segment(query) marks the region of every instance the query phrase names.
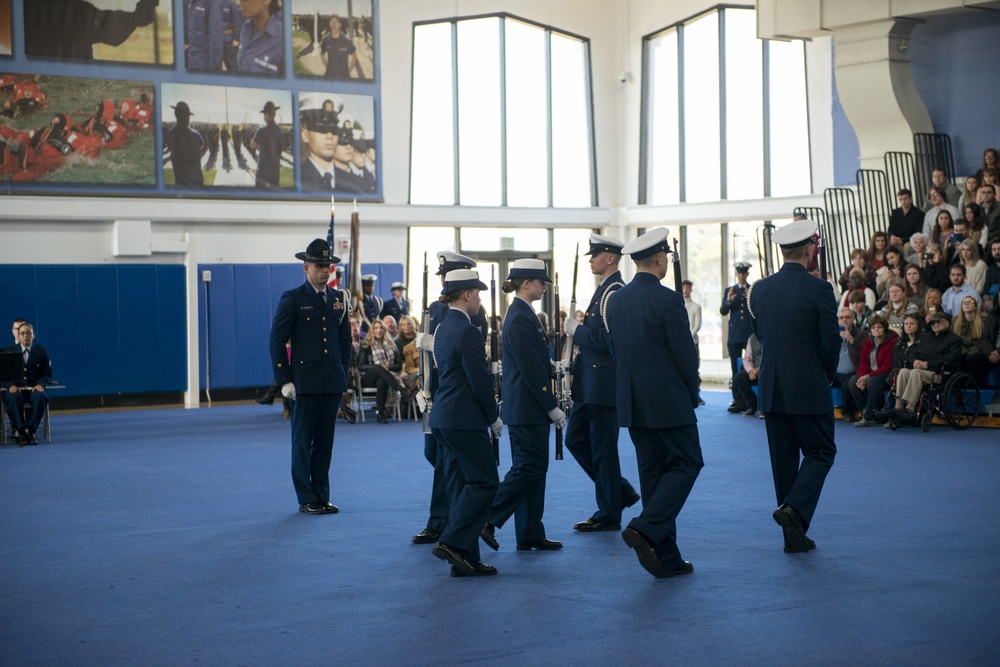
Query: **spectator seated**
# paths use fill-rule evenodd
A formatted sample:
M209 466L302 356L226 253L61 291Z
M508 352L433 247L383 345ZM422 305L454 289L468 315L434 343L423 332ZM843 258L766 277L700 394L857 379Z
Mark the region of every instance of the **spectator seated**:
M21 360L20 375L2 383L4 407L19 444L37 444L35 433L47 413L48 397L44 385L51 381L52 375L51 363L44 347L34 342L34 329L28 322L22 322L18 328L18 344L6 348L5 353L17 355Z

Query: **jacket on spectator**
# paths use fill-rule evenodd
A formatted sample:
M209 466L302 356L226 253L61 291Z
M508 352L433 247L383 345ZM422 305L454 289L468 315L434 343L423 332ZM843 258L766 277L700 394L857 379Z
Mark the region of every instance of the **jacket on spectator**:
M917 358L918 344L921 339L919 334L915 343L910 344L908 336L905 335L897 337L893 348L893 370L898 370L902 368L913 369L913 361Z
M929 287L943 291L952 286L949 277L950 268L947 262L942 261L929 265L921 270L925 284Z
M894 347L897 337L896 333L890 329L886 333L881 343L875 348L875 339L869 335L864 341L861 348L857 374L859 377L867 375L880 375L890 372L892 368ZM873 348L875 352L876 366L872 368L870 358Z
M360 352L359 369L362 375L370 368L375 365L372 348L367 346L362 346ZM392 360L388 367L388 371L397 372L402 369L402 360L395 346L394 345L387 349L391 350Z
M928 370L937 372L941 371L945 365L952 365L956 366L960 363L963 343L961 337L949 329L937 333L932 330L922 336L916 346L915 358L928 362Z
M855 342L848 344L848 354L856 369L860 369L860 360L862 352L862 347L869 337L869 332L856 325L851 329L850 333Z

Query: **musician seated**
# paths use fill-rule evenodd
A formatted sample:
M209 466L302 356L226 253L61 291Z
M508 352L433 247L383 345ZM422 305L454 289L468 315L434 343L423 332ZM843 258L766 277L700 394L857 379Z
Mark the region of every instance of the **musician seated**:
M3 395L9 417L19 443L33 445L38 443L34 435L44 416L48 405L48 398L43 385L50 381L52 376L51 363L44 347L34 343L34 331L32 325L24 321L18 328L18 344L7 348L5 352L21 353L22 359L22 372L20 381L7 383ZM31 406L31 412L25 421L25 403Z

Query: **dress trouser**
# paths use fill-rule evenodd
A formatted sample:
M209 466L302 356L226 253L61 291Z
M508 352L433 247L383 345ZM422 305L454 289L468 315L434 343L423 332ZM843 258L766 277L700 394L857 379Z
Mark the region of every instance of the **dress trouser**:
M439 443L434 435L430 433L424 435L424 454L426 459L433 467L432 490L429 511L429 518L426 527L440 534L444 529L447 520L449 509L449 499L451 495L448 490L445 472L447 454L444 447Z
M550 424L534 425L515 425L507 426L511 445L512 465L501 484L489 515L489 523L499 528L513 515L515 519L516 537L518 544L545 539L545 530L542 522L546 476L548 465L548 447Z
M676 520L704 464L701 450L697 425L692 424L687 426L658 429L630 427L629 433L636 449L643 509L640 515L630 521L629 526L652 540L661 563L668 569L679 569L684 563L676 543Z
M330 501L329 472L337 413L341 401L342 393L330 394L298 394L292 405L291 430L292 450L291 473L299 504Z
M447 457L456 463L448 467L448 484L455 492L439 542L464 551L472 562L481 561L479 546L480 533L486 521L499 486L499 480L490 438L485 427L475 431L443 429L433 428L433 434L441 448L447 449Z
M48 398L46 392L26 391L20 391L11 392L7 389L3 389L3 397L6 402L8 415L12 425L17 431L26 427L32 431L37 431L47 408ZM32 409L27 423L24 419L24 407L27 400Z
M598 510L590 518L597 523L620 524L623 507L634 494L634 488L621 474L618 440L619 432L616 407L589 404L574 400L565 434L565 445L584 471L595 482L595 493Z
M874 412L882 409L884 402L884 393L886 384L890 374L884 373L882 374L869 376L864 390L857 388L857 375L851 378L849 388L855 402L859 407L863 407L863 416L866 421L874 420Z
M832 414L809 415L793 415L767 411L765 420L777 505L788 504L798 513L803 522L803 530L807 530L812 520L825 479L834 462L836 451L834 439L834 418Z
M756 409L758 402L756 395L751 387L759 385L757 380L750 380L749 373L745 370L741 370L733 377L733 384L737 391L737 399L746 403L748 409L752 408Z
M746 341L736 343L727 343L727 350L730 360L732 377L735 377L738 371L737 365L738 361L742 357L746 347ZM732 395L734 400L739 400L737 389L734 382L732 389Z

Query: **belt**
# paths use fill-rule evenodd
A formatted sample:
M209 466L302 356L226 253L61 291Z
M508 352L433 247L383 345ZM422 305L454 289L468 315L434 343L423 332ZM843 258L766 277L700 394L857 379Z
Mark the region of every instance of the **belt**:
M233 34L235 31L235 29L223 29L222 34L227 35Z

